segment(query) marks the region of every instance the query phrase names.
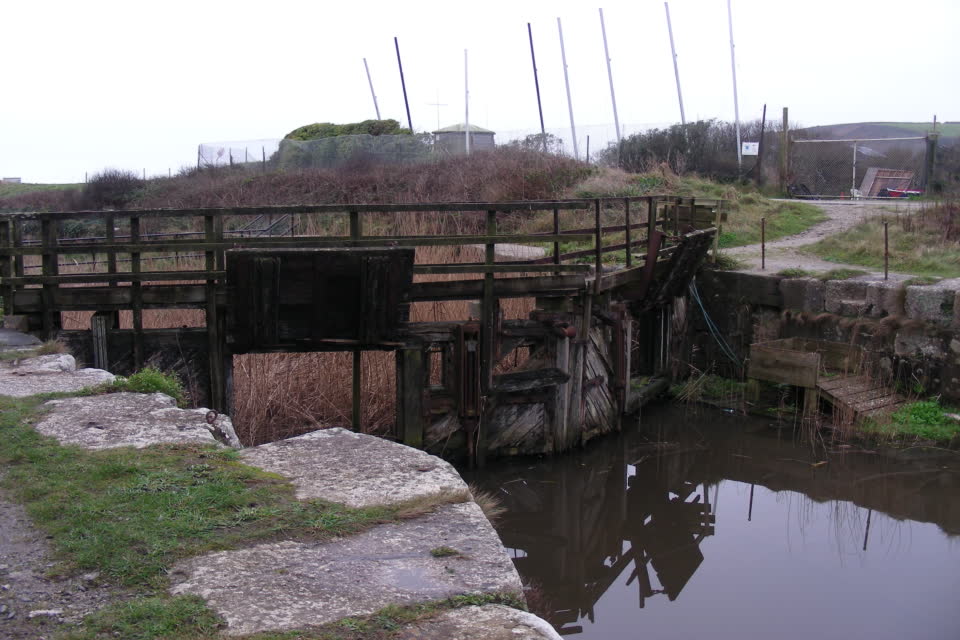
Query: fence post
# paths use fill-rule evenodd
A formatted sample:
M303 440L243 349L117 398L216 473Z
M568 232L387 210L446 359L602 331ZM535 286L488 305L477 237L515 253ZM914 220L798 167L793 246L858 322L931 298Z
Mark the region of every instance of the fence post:
M929 133L926 137L926 144L923 181L922 188L927 191L935 175L936 161L936 152L939 134L937 133Z
M781 134L780 154L779 161L779 188L782 194L786 194L788 190L789 139L788 107L783 107L783 118Z

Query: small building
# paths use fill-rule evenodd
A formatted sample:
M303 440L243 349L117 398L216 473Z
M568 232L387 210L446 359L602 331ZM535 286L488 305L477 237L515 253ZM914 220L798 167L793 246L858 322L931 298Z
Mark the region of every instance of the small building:
M0 184L21 184L21 177L4 177L0 179Z
M465 153L466 147L467 125L462 123L442 128L432 132L436 148L445 152L454 154ZM469 126L470 150L489 150L495 147L495 132L470 124Z

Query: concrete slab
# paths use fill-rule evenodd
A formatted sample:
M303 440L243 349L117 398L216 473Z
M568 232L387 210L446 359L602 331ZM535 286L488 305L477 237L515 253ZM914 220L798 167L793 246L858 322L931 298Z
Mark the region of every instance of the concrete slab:
M501 605L485 605L464 607L448 611L428 620L410 625L400 630L394 637L398 640L561 640L560 636L549 623L532 614Z
M32 347L41 345L42 343L39 339L31 335L15 330L6 327L8 322L13 323L12 318L22 318L22 316L12 316L3 318L5 327L0 329L0 350L10 347Z
M960 288L960 279L944 280L931 285L907 286L906 291L905 308L909 318L923 320L942 327L949 327L954 320L957 293Z
M327 542L307 543L288 541L258 545L247 549L218 552L176 563L171 574L172 594L192 594L204 598L210 607L226 620L228 636L307 628L352 616L371 614L388 605L404 605L445 599L458 594L499 593L521 593L521 582L495 531L475 502L445 505L430 514L416 519L381 525L354 536ZM457 556L433 557L430 550L444 545L461 553Z
M380 438L339 428L331 428L247 449L241 454L245 463L285 476L292 481L299 499L322 499L356 508L382 504L395 504L416 498L448 492L466 492L468 487L449 463L428 453Z
M207 421L208 409L178 409L174 399L164 394L113 393L103 395L62 399L46 402L43 406L53 410L34 426L42 434L56 438L60 443L76 445L90 449L104 449L128 446L138 448L161 443L222 444L214 436ZM213 424L225 434L224 439L232 446L240 446L231 422L227 416L217 416Z
M865 301L866 297L868 282L864 280L854 279L847 280L831 280L826 283L825 292L825 311L840 315L845 310L850 311L852 303Z
M905 296L904 286L902 280L896 279L886 281L881 280L869 283L866 293L866 300L868 307L868 315L873 318L880 318L886 316L905 316L904 302Z
M99 369L76 369L75 359L70 354L51 354L18 360L0 361L0 395L23 397L40 393L57 392L71 392L114 381L114 375Z

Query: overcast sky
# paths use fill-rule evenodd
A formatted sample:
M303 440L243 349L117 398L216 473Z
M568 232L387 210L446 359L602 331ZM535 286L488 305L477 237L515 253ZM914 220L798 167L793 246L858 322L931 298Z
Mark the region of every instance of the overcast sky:
M571 1L399 2L192 0L59 1L24 0L3 3L0 45L0 176L20 176L27 182L75 182L107 166L159 174L196 162L197 143L280 137L300 125L319 121L350 122L376 117L362 62L366 56L383 116L406 122L393 38L399 38L414 128L429 131L437 127L439 94L441 126L464 121L464 49L469 49L470 121L502 133L539 129L526 24L532 23L546 127L569 127L556 17L562 19L576 126L613 124L597 4ZM732 0L741 119L758 118L765 102L773 119L788 105L792 120L808 125L863 121L960 120L959 44L960 4L957 0L869 1L837 0ZM662 0L603 1L620 121L628 126L677 123L680 119ZM734 117L726 0L671 0L670 7L687 119Z

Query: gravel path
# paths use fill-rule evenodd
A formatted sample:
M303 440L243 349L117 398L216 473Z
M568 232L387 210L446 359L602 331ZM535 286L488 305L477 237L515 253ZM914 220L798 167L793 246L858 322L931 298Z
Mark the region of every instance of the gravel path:
M879 216L891 217L920 208L921 203L913 202L869 201L818 201L809 203L818 207L827 215L828 219L801 233L766 244L766 272L773 273L789 268L801 268L813 271L824 271L840 268L847 268L871 271L866 267L825 261L797 250L800 247L815 243L826 237L846 230L865 220ZM759 243L724 250L725 254L736 257L749 265L745 270L760 272L761 252Z
M8 500L4 494L0 492L0 638L7 640L35 640L51 637L54 633L77 625L84 616L118 597L119 591L100 584L96 572L54 579L46 574L56 565L45 535L34 527L22 506Z

